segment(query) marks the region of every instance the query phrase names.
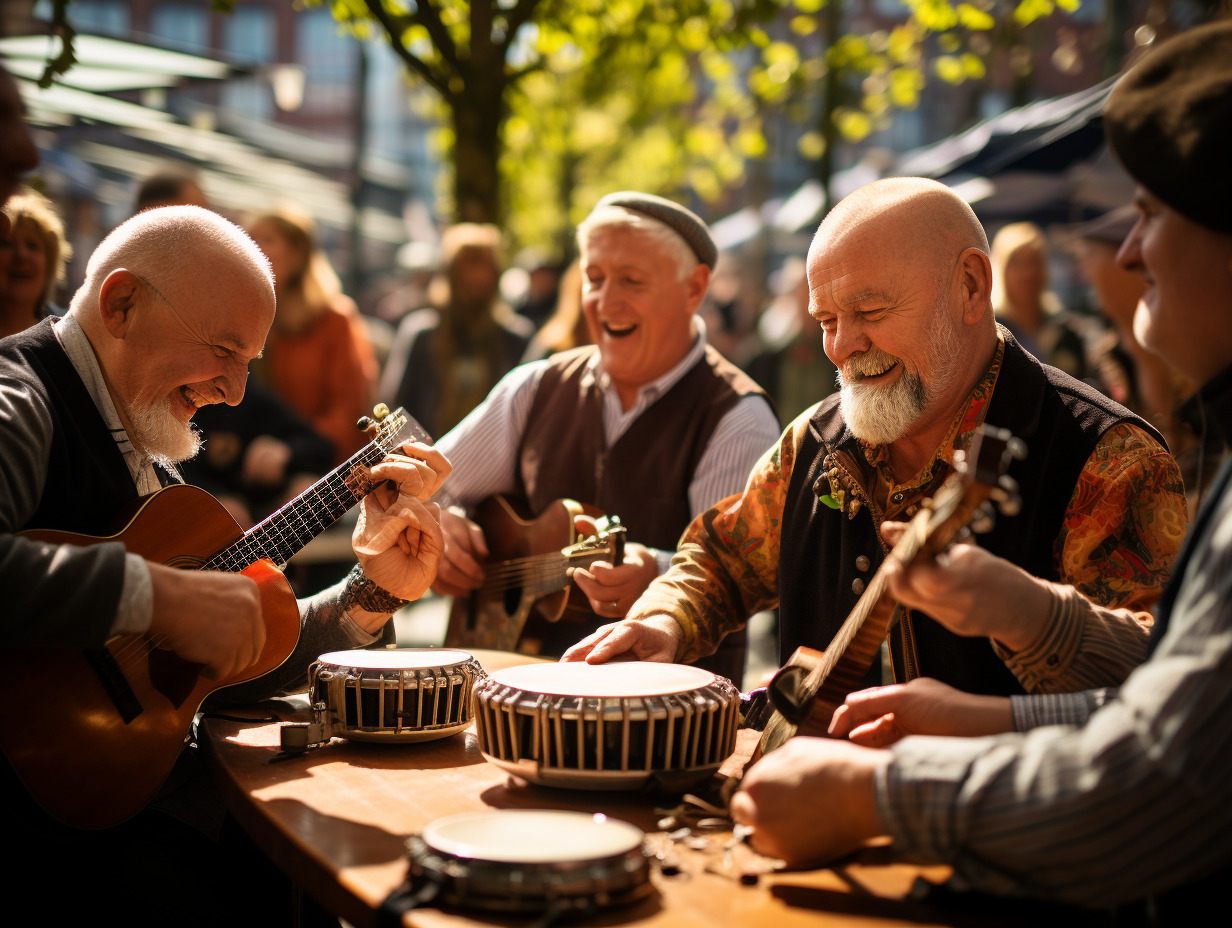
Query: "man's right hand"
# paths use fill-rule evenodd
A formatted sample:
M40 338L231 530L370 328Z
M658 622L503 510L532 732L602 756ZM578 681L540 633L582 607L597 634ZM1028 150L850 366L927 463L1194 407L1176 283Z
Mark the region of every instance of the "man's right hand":
M255 663L263 650L266 635L257 584L242 574L210 571L180 570L149 562L153 591L153 612L149 633L160 639L159 645L189 661L206 665L205 675L215 679L227 679Z
M670 616L656 615L641 619L630 619L605 625L570 648L562 657L563 661L586 661L593 664L616 660L628 660L673 662L684 633L679 624Z
M452 509L443 509L441 513L440 524L444 538L444 549L437 571L436 579L431 588L436 594L451 596L465 596L483 583L484 575L480 560L487 557L489 553L483 531L477 524Z
M834 714L829 726L829 734L868 747L886 747L909 734L973 737L1013 731L1012 711L1009 698L967 694L931 678L917 678L906 683L872 688L850 694Z

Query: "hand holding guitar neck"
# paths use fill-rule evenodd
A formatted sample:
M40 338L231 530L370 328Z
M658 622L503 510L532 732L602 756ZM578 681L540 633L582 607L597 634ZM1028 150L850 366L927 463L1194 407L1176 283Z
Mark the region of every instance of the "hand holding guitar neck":
M1011 460L1025 457L1025 446L1003 430L987 427L974 436L968 453L955 455L955 471L904 528L889 555L874 576L858 602L823 654L803 647L767 688L776 710L766 725L755 759L783 744L807 721L816 733L825 733L829 719L848 694L862 688L863 678L875 659L899 607L888 586L895 565L910 565L921 555L935 555L963 532L990 529L993 516L990 502L999 502L1005 515L1017 512L1017 486L1006 473Z

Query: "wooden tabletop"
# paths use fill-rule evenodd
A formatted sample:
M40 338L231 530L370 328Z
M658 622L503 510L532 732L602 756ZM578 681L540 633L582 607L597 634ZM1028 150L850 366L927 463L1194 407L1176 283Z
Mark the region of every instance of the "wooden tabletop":
M742 845L724 854L730 831L704 834L693 848L671 840L659 824L663 818L654 801L625 793L547 789L518 782L482 757L473 728L443 740L407 745L368 744L338 740L301 756L278 760L279 724L239 722L205 719L202 738L216 779L233 814L271 859L326 908L360 928L375 924L377 907L407 875L406 839L440 816L464 812L528 808L582 810L630 821L648 833L648 846L678 865L679 873L670 876L652 867L655 893L635 905L605 911L586 924L668 928L709 928L728 925L797 928L837 925L876 926L1006 924L1003 913L951 912L906 898L918 876L938 883L947 876L947 868L926 869L879 861L876 849L839 868L805 872L770 871L771 864ZM473 928L476 924L528 925L526 917L502 917L423 907L406 914L403 924L425 928ZM307 700L301 697L269 703L253 709L253 718L274 709L284 720L304 711ZM532 660L494 652L475 652L488 671ZM759 873L752 885L741 883L741 872Z

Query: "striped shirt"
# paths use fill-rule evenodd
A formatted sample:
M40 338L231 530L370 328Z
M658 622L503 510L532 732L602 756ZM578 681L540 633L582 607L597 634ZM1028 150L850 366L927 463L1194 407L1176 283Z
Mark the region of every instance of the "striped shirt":
M1015 726L1032 730L984 739L910 737L900 742L877 778L877 809L898 850L910 859L951 863L959 880L971 888L1002 893L1037 895L1090 905L1108 905L1134 900L1211 875L1232 864L1232 668L1232 492L1223 493L1187 564L1168 628L1150 659L1130 674L1119 690L1014 698ZM1091 613L1106 611L1088 603Z
M537 390L549 361L529 362L513 369L493 389L485 400L436 444L454 466L439 498L441 502L469 507L494 494L516 492L517 452ZM741 398L717 425L694 473L688 489L691 514L694 518L721 499L741 491L755 462L778 437L779 427L768 404L760 396L752 395ZM603 423L606 446L611 447L622 434L703 357L707 342L703 324L695 318L698 335L686 356L665 374L640 388L634 405L626 412L597 355L588 374L601 389ZM661 572L666 569L672 552L656 552Z

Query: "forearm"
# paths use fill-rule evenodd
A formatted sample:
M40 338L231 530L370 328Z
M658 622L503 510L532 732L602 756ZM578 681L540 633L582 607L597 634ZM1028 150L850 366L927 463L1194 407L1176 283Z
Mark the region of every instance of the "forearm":
M994 639L993 647L1028 693L1066 693L1120 684L1146 656L1152 619L1149 613L1099 607L1073 587L1062 584L1046 584L1050 592L1050 607L1041 632L1028 647L1015 651Z

